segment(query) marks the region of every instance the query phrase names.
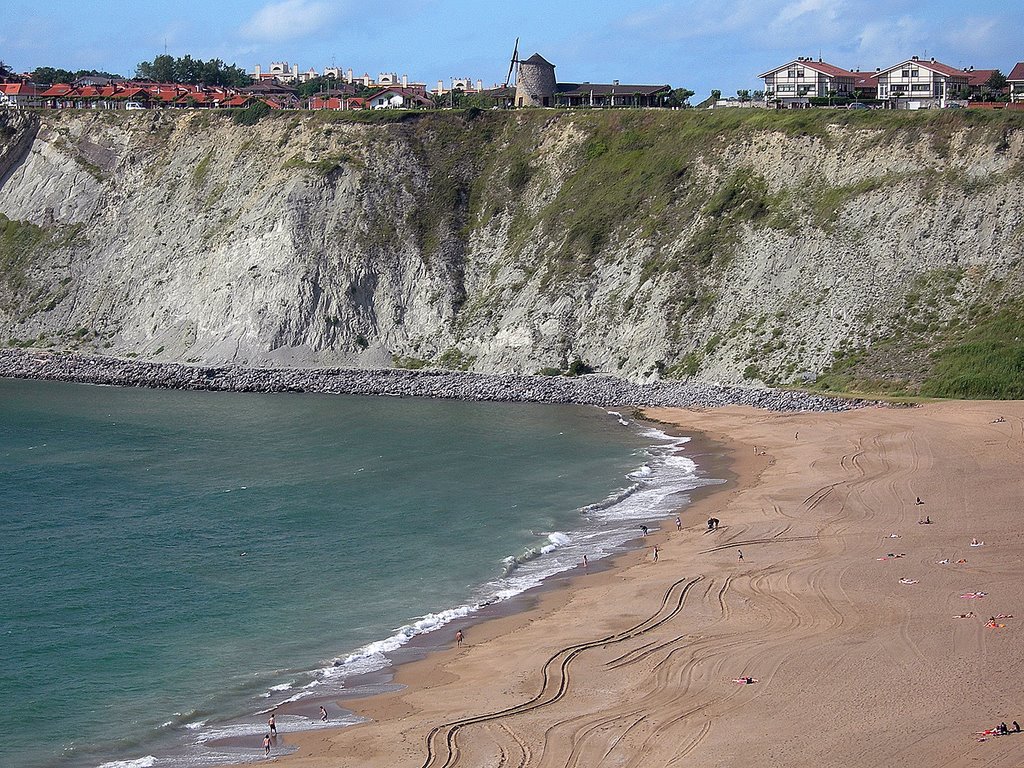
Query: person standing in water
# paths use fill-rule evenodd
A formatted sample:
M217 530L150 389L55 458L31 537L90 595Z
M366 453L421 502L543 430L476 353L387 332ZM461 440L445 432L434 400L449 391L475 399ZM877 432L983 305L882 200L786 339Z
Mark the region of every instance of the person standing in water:
M586 554L583 555L582 565L585 570L589 569L588 568L588 558Z
M328 719L328 714L324 706L320 706L321 721L326 722Z
M264 736L263 744L265 751L265 756L268 758L271 750L271 738L269 733Z
M275 715L271 714L268 720L268 726L271 734L275 736L277 735L277 731Z

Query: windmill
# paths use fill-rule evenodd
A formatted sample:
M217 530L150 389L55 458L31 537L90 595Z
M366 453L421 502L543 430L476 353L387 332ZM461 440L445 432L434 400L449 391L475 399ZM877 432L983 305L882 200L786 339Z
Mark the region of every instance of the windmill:
M504 83L504 87L507 88L512 78L513 72L516 64L519 63L518 56L518 47L519 39L517 36L515 43L513 52L511 57L509 70L506 79Z

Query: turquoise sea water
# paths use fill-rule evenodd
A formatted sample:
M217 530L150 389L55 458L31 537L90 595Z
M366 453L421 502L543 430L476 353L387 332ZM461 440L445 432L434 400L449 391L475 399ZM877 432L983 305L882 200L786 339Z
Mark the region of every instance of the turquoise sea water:
M0 380L0 694L6 722L2 764L36 768L187 766L248 759L257 754L266 709L282 702L334 693L355 673L378 669L412 636L470 618L481 605L512 596L554 573L614 551L636 535L637 525L673 511L685 491L704 482L692 461L678 454L681 443L596 408L305 395L260 395L161 391ZM284 728L316 727L318 720L292 714L278 719ZM218 747L219 736L253 735L252 747Z

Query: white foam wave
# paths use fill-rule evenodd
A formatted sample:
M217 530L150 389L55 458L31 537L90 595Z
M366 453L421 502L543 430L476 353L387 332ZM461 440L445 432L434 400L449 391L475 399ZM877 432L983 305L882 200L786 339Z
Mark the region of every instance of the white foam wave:
M569 544L571 540L568 535L560 532L553 532L548 535L548 539L549 543L540 548L540 553L544 555L549 554L560 548Z
M131 760L118 760L107 762L102 764L97 768L150 768L158 762L155 756L148 755L144 757Z

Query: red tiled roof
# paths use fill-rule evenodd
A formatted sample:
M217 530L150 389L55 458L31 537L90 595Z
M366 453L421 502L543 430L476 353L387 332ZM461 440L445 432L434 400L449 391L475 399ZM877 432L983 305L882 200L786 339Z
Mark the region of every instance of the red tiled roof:
M27 95L29 96L38 95L42 92L35 86L29 85L22 83L2 83L0 86L0 91L9 95Z
M872 77L876 77L906 66L917 66L928 69L940 74L951 76L968 77L969 73L963 70L932 60L909 59L896 65L883 69L879 72L875 73Z
M1015 81L1024 81L1024 62L1018 62L1011 71L1007 79Z
M971 86L983 86L988 80L997 70L993 69L984 69L980 70L968 71L968 84Z
M73 90L72 86L65 84L53 84L40 95L46 97L61 97L67 95Z
M772 73L794 66L800 65L831 77L855 77L855 73L823 61L815 61L807 59L795 60L785 65L773 69L759 75L760 79Z

